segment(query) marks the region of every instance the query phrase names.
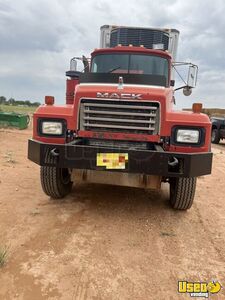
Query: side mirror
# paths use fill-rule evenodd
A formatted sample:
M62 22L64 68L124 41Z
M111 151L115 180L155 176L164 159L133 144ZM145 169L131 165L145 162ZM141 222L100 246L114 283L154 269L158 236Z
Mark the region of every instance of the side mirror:
M174 62L173 65L174 69L177 73L184 83L185 85L182 86L175 89L174 91L176 91L182 89L183 89L183 94L186 96L190 96L192 92L192 88L193 88L196 86L198 70L198 66L191 63L179 62ZM184 80L180 73L177 71L176 66L185 66L187 65L189 66L187 80ZM172 81L174 80L171 80L171 87L172 85Z
M73 57L70 61L70 71L77 72L89 72L89 59L87 58L83 55L82 57ZM80 66L80 64L78 64L79 61L83 63L83 66Z
M70 71L77 71L77 63L76 58L72 58L70 62Z
M183 89L183 94L186 96L190 96L192 92L192 88L189 86L185 86Z
M191 88L194 88L196 86L197 78L198 68L197 66L192 64L192 65L189 66L188 76L187 81L187 86Z

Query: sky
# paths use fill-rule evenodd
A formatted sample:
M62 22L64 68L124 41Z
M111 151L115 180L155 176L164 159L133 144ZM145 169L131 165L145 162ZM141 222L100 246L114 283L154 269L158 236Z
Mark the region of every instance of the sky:
M175 0L171 1L165 0L122 0L118 1L98 0L22 0L18 1L6 0L0 0L0 96L12 97L18 100L26 100L44 102L44 95L54 95L58 104L63 104L65 100L65 88L66 80L65 73L69 68L70 57L85 55L89 57L91 52L99 46L100 26L106 24L135 26L142 27L154 27L175 28L180 31L180 35L177 60L191 62L198 65L199 69L197 86L190 97L185 97L180 90L175 93L177 108L190 107L195 102L202 102L204 107L225 107L225 56L224 52L225 46L225 0L219 0Z

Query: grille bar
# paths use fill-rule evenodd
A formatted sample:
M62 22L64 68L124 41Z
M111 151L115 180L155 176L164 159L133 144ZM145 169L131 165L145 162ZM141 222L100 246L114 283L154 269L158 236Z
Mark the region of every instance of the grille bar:
M152 132L155 128L153 127L149 128L151 127L146 128L148 127L139 127L129 126L129 127L127 126L115 125L95 124L86 123L83 125L90 127L106 128L111 128L126 129L142 130L148 130L146 131L152 130Z
M138 113L140 112L135 113L131 112L127 112L109 111L104 110L98 111L100 110L94 110L93 113L96 114L105 114L116 115L135 116L152 117L156 117L156 114L154 113ZM89 113L89 114L93 112L90 110L84 109L84 113Z
M124 119L109 118L105 118L91 117L84 117L84 120L102 121L105 121L110 122L108 121L115 122L123 122L128 123L126 122L130 123L133 122L131 123L136 123L151 124L155 124L155 121L141 120Z
M155 110L158 108L151 106L153 107L149 106L137 106L131 105L127 106L127 105L114 104L110 104L106 103L107 104L91 103L84 103L84 106L87 107L99 107L116 108L121 108L138 109Z

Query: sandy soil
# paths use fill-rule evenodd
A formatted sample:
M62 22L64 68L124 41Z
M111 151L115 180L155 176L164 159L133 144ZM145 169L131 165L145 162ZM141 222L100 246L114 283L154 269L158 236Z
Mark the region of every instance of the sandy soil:
M137 189L96 185L83 185L75 186L72 194L63 201L53 201L42 192L39 180L39 167L26 159L27 141L32 131L0 130L0 246L8 246L8 256L6 264L0 269L0 299L38 300L43 299L136 299L170 299L193 299L188 295L181 295L177 293L178 280L209 281L216 278L225 287L225 143L213 147L214 157L213 174L198 179L195 202L192 208L186 212L173 211L168 205L168 186L164 186L162 192L151 192ZM225 288L211 299L225 299Z

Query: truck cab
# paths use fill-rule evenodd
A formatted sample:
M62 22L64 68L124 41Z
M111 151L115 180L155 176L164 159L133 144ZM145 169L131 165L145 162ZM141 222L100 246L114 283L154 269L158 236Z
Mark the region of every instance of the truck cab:
M179 32L174 29L158 29L112 26L106 25L101 28L101 36L100 43L102 47L93 51L90 60L84 57L71 59L70 70L66 72L67 78L66 104L62 106L55 105L53 96L46 96L44 105L38 108L34 115L33 137L28 142L28 158L41 166L41 182L44 192L52 198L61 198L67 195L71 190L73 182L84 181L88 182L123 185L142 188L159 189L164 181L170 185L170 202L173 208L185 210L191 207L194 197L197 177L211 173L212 155L210 151L211 133L211 123L208 116L200 113L200 104L195 104L192 112L179 112L173 110L174 102L174 70ZM189 64L189 77L186 85L182 86L185 94L189 95L195 84L196 65ZM77 70L77 60L83 62L83 72Z

